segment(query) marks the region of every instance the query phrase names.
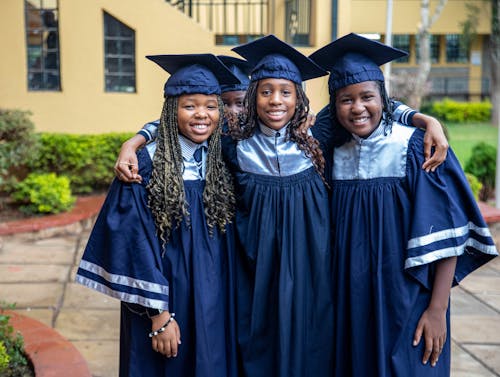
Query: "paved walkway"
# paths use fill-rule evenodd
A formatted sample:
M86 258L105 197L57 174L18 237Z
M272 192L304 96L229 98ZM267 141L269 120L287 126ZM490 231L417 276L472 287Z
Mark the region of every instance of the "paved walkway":
M94 377L116 377L118 372L119 302L74 283L75 272L91 228L93 218L71 224L47 229L38 228L36 232L0 235L0 300L17 304L16 311L38 320L55 329L75 346L85 358ZM500 257L467 277L460 286L452 289L452 377L500 377ZM490 226L500 242L500 223Z

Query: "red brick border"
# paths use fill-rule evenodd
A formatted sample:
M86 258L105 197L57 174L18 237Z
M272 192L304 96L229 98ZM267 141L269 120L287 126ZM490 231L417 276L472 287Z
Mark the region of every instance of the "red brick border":
M92 196L79 197L73 209L70 211L58 214L48 215L37 217L0 223L0 236L21 233L27 233L34 232L53 227L59 227L72 224L82 220L90 218L98 213L105 199L105 195L96 195Z
M72 344L53 329L36 320L16 312L8 311L6 312L10 317L9 323L24 336L25 350L33 365L35 370L36 377L78 377L92 377L85 360L78 351Z

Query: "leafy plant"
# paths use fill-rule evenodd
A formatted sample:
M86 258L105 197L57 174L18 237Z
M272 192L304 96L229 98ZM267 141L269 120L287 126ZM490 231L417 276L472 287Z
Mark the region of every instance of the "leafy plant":
M492 104L488 101L480 102L459 102L446 98L441 101L433 103L430 110L431 114L444 121L463 123L464 122L476 122L489 121L491 117Z
M73 205L76 199L71 194L70 182L68 178L63 176L59 177L54 173L44 174L31 173L25 180L17 184L16 190L12 195L15 200L22 204L20 209L28 213L57 213L69 210Z
M479 195L483 187L483 185L479 180L477 177L470 173L465 173L468 182L470 186L474 196L478 201L479 199Z
M107 188L114 177L113 167L121 146L123 142L133 135L129 133L113 133L97 135L81 135L46 133L41 133L41 145L37 152L37 156L32 162L31 167L32 171L47 173L51 172L66 176L70 179L73 193L88 193L93 191Z
M15 110L0 110L0 191L9 192L25 173L25 166L29 164L30 160L37 148L38 144L38 138L34 131L34 126L29 117L30 113L25 111Z
M24 340L22 336L19 332L14 333L14 329L9 323L10 316L4 313L5 309L13 309L15 305L11 304L0 303L0 343L2 346L0 349L0 368L7 359L8 364L4 369L0 369L1 374L2 377L18 377L33 376L29 363L24 351ZM6 352L3 354L2 348Z
M474 146L471 156L464 169L465 172L470 173L477 177L483 186L479 194L479 199L484 201L488 200L495 187L496 161L496 149L494 146L481 142Z

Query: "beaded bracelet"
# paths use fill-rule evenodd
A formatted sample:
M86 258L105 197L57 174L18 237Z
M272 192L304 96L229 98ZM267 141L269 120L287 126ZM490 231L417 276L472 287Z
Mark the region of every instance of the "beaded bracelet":
M174 320L175 314L176 313L172 313L171 312L170 317L164 325L159 329L155 331L150 332L148 336L151 338L154 336L156 336L161 333L165 331L167 326Z

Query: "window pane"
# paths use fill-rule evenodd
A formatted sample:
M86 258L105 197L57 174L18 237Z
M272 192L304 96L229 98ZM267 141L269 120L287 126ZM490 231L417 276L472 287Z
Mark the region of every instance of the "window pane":
M468 61L467 57L468 53L461 45L460 40L460 36L457 34L446 35L446 58L447 62L464 63Z
M393 38L393 47L400 49L404 51L409 52L410 50L410 36L408 35L394 35ZM409 62L409 54L408 56L402 57L396 60L395 62L400 63L405 63Z
M59 53L60 55L58 20L58 0L42 0L44 1L25 0L25 29L27 45L28 90L60 90L60 64Z
M105 70L105 91L130 92L135 92L135 31L108 14L104 12L104 27L105 33L104 38L105 60L104 58Z

